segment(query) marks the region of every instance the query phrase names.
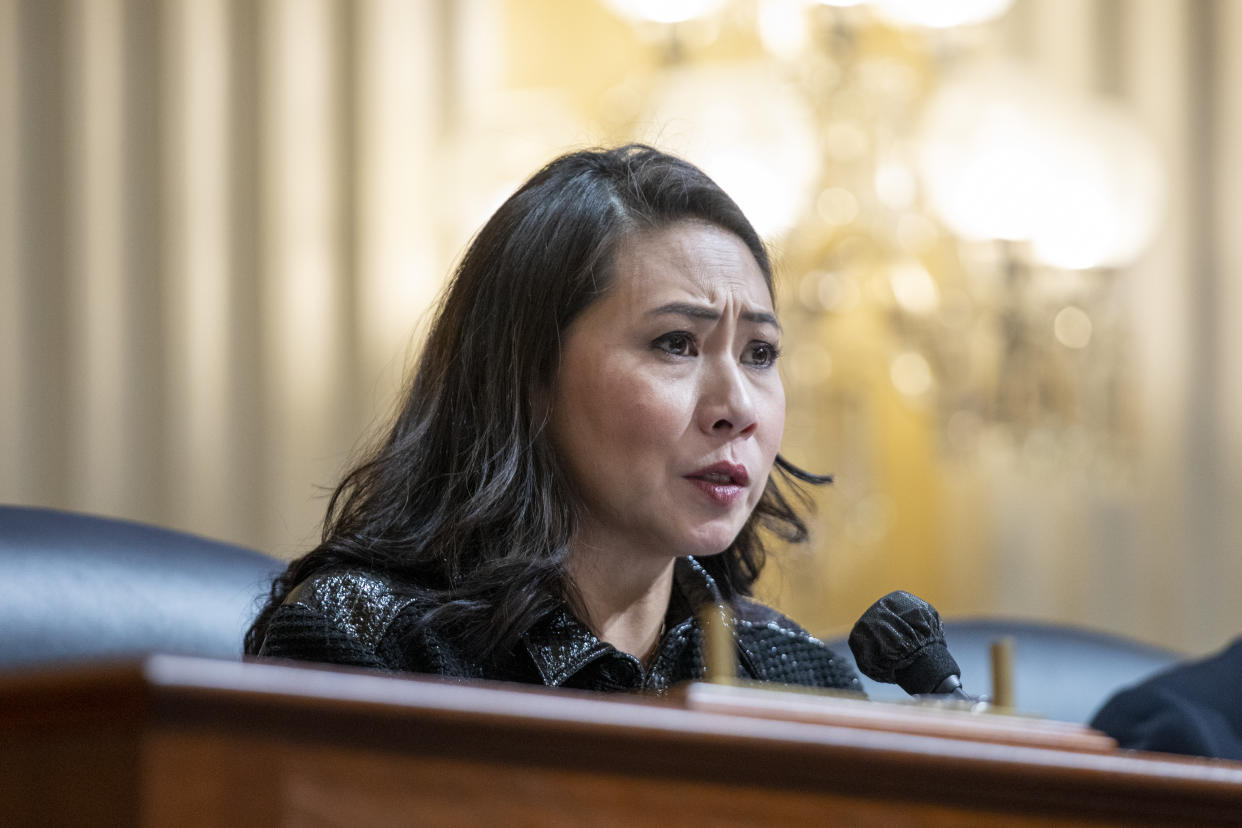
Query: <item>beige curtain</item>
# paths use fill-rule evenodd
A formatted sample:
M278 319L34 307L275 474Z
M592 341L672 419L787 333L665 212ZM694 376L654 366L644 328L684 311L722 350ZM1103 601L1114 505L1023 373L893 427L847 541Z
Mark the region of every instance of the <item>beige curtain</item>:
M1119 97L1155 139L1165 160L1168 188L1166 215L1155 244L1135 266L1118 275L1118 290L1130 324L1125 371L1135 404L1138 437L1131 478L1113 486L1088 485L1066 496L1034 486L1002 495L998 507L1010 520L993 539L991 611L1015 610L1034 616L1068 617L1194 651L1207 651L1242 633L1242 521L1237 512L1242 500L1242 358L1242 251L1238 231L1242 216L1242 6L1228 0L1051 0L1020 3L1008 24L1013 47L1063 84Z
M324 502L353 446L391 401L411 334L442 278L434 173L452 81L454 4L447 2L249 0L5 0L0 6L0 122L5 124L0 160L0 249L4 253L0 319L0 500L132 517L293 555L314 539Z
M292 556L314 541L325 500L356 445L389 411L419 323L465 237L463 212L480 216L493 194L467 209L453 199L474 168L448 163L472 147L479 165L521 150L511 133L460 132L470 118L488 116L492 92L559 83L579 111L599 98L580 78L627 71L624 49L643 49L618 20L596 4L544 0L0 0L0 501L53 506L151 521ZM918 441L898 447L926 459L924 466L883 469L901 532L880 551L843 550L825 526L814 558L789 560L797 574L776 598L820 633L838 632L883 590L902 587L924 592L948 613L1014 614L1088 624L1202 652L1242 632L1242 369L1242 240L1242 4L1226 0L1020 0L997 30L1004 49L1030 60L1063 85L1118 95L1161 146L1170 185L1166 221L1152 250L1118 280L1130 327L1127 364L1140 437L1129 480L1048 479L987 469L950 472ZM553 133L568 123L562 110L539 110L527 100L518 110ZM574 131L529 154L535 160L588 137ZM929 501L922 479L938 486Z

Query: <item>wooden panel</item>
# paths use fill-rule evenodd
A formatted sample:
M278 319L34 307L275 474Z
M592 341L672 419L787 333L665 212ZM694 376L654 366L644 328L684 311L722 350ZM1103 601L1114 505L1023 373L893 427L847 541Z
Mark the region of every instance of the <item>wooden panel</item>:
M72 826L135 825L139 811L138 758L140 754L137 733L133 728L101 726L85 732L59 727L52 732L2 733L0 744L0 823L9 826Z
M957 826L1107 824L1035 814L1023 815L996 808L969 810L894 799L880 800L825 791L774 788L666 774L641 775L571 767L560 763L551 766L353 749L335 745L274 742L245 734L228 735L200 731L161 735L152 745L149 763L162 769L162 787L152 792L146 824L187 826L253 823L327 826L428 824L433 825L630 826L638 824L684 825L835 824L888 826L901 824ZM187 792L183 779L204 780Z
M465 684L310 667L242 663L159 656L136 665L31 673L0 679L0 736L7 759L0 767L0 813L51 814L51 824L108 824L111 813L138 814L141 824L391 824L418 821L434 824L602 824L796 824L805 823L966 825L1129 824L1148 822L1236 823L1242 819L1242 768L1240 764L1096 750L1067 750L952 738L953 727L936 736L832 725L830 698L816 723L682 709L673 699L615 697L503 685Z
M984 742L1100 752L1116 749L1116 741L1098 731L1072 723L1011 714L1000 709L954 701L890 704L801 690L784 691L761 685L743 686L694 682L676 690L676 696L689 709L773 719L837 725L856 728L935 736Z

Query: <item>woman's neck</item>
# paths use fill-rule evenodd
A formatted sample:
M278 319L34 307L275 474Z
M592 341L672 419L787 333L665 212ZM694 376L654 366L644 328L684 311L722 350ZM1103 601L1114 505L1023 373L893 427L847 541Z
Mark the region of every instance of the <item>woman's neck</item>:
M575 590L575 608L598 639L643 660L655 649L667 611L672 590L674 557L637 559L635 555L592 546L586 543L575 543L571 548L568 561L570 578Z

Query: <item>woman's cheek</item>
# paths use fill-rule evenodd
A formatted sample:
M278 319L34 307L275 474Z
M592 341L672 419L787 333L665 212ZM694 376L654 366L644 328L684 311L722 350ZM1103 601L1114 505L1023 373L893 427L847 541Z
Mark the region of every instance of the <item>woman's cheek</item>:
M646 445L661 444L677 433L678 412L681 406L676 395L658 385L647 382L629 382L615 398L617 403L612 409L614 420L613 431L622 436L625 447L636 448Z
M764 443L765 448L770 447L773 458L778 450L783 435L786 413L786 399L783 384L778 374L773 372L770 378L760 389L763 408L759 425L766 435Z

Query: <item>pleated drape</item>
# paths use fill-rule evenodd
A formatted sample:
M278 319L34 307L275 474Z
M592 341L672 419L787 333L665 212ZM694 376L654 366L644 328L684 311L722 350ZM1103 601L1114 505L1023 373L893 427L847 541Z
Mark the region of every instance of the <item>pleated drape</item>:
M314 540L328 490L372 421L390 405L414 330L444 276L433 174L448 93L452 3L391 0L56 0L6 1L0 4L0 255L0 388L0 499L137 518L293 555Z
M464 238L447 197L455 188L449 157L457 116L505 81L505 61L470 44L483 30L502 37L522 4L482 0L0 0L0 500L130 517L295 556L314 542L329 490L358 445L391 408L419 326ZM1124 363L1138 434L1127 486L1051 490L1036 477L980 487L939 522L954 532L891 563L896 589L903 571L925 572L947 614L982 612L1052 618L1119 630L1190 650L1206 650L1242 631L1242 517L1242 369L1242 4L1231 0L1019 0L998 29L997 49L1026 59L1066 88L1120 97L1159 146L1169 187L1161 233L1140 261L1115 276L1118 300L1129 323ZM850 570L875 563L836 559L828 611L822 589L793 601L817 632L848 621L847 597L861 609L876 596L852 594ZM830 531L816 555L832 555Z

